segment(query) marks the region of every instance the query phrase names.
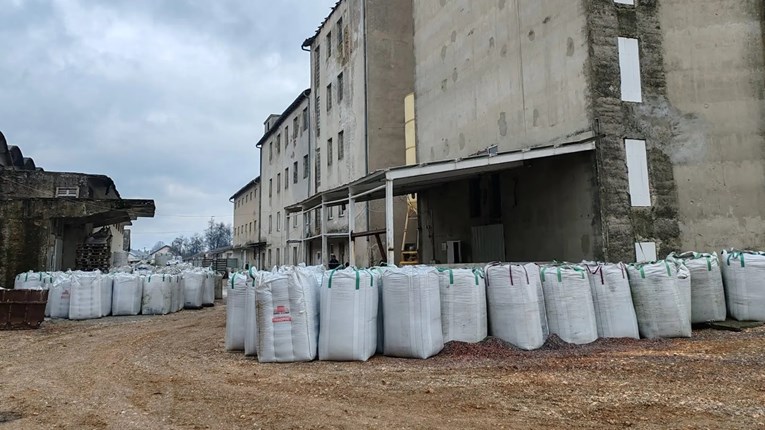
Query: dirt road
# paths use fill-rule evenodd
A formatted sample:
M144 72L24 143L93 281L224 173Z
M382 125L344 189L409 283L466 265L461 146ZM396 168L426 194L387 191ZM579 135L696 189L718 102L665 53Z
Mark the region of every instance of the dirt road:
M262 365L251 359L223 351L225 307L221 306L162 317L109 318L95 321L46 323L39 331L0 332L0 429L83 428L147 429L174 428L248 429L255 428L587 428L765 428L765 328L739 333L706 330L694 332L694 339L666 341L606 341L578 349L555 342L542 351L520 353L490 341L480 346L450 345L441 356L425 361L377 357L367 363L325 363Z

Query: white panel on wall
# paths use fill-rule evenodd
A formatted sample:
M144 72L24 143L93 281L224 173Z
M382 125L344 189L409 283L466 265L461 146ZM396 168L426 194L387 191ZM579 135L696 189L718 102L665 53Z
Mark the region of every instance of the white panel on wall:
M657 260L657 255L656 246L655 242L635 242L636 262L651 262Z
M649 207L652 205L651 200L647 161L646 145L644 140L625 139L625 146L628 174L629 189L631 200L632 207Z
M642 95L639 50L638 40L633 38L626 38L619 37L618 42L620 73L621 81L621 98L623 101L636 102L642 102Z
M614 3L629 5L635 5L634 0L613 0L616 2Z

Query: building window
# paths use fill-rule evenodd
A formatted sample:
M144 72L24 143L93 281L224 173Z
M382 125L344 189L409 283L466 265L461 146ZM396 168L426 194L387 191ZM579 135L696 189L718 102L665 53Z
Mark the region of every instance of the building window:
M289 126L285 126L285 132L284 137L285 135L284 145L286 151L289 143L290 136L289 131Z
M651 207L650 185L648 173L646 144L644 140L639 140L625 139L625 147L628 175L628 180L631 203L633 207Z
M296 160L293 164L293 183L296 184L297 184L298 180L298 163Z
M341 218L345 217L347 207L346 204L342 204L339 208L339 217Z
M327 207L327 216L328 220L332 220L334 217L334 207L330 207Z
M321 155L320 148L316 148L316 167L315 165L316 172L316 184L318 187L321 183Z
M273 158L273 141L269 143L269 162L271 162Z
M331 138L327 140L327 162L328 166L332 166L333 156L333 141Z
M337 80L337 98L338 102L342 101L343 100L344 92L344 75L342 72L338 75Z
M636 258L636 262L652 262L657 260L656 242L636 242L635 244Z
M257 233L258 229L257 231L258 228L257 221L258 220L254 221L254 228L253 228L255 233Z
M293 139L297 139L299 130L299 116L295 116L297 117L293 118Z
M277 212L277 222L276 231L279 232L281 231L281 211Z
M289 189L289 168L285 168L284 185L285 190Z
M308 130L309 119L308 116L308 109L307 107L303 109L302 118L302 130L304 131Z
M293 217L293 228L297 228L297 221L298 217L297 215Z
M308 155L304 155L303 160L304 169L303 173L303 177L304 179L308 178L310 170L309 163L309 157Z
M280 248L277 248L276 251L276 266L280 266Z
M280 154L281 146L281 134L277 134L276 144L277 154Z
M326 99L327 97L326 104L326 108L329 112L332 108L332 85L331 83L327 85L326 92Z
M314 220L316 228L316 229L317 234L320 230L321 224L321 212L318 208L314 210Z
M634 7L634 0L615 0L615 3L620 4L629 5L633 5Z
M273 186L273 179L269 179L269 198L273 197L272 196Z
M327 43L326 42L327 50L327 59L329 59L332 55L332 35L331 31L327 33L326 39Z
M278 173L277 176L277 181L276 190L277 194L279 194L281 189L281 173Z
M338 156L338 160L342 160L344 157L344 131L340 131L338 134L337 149Z
M343 52L344 31L343 24L343 19L341 16L338 20L337 25L337 49L339 53Z
M273 228L272 221L272 215L269 215L269 225L268 230L269 234L272 233L272 226Z
M270 248L268 251L268 266L271 267L272 265L272 251Z
M298 251L297 247L293 247L292 249L293 255L293 265L298 265Z
M618 37L619 60L621 87L621 100L631 102L642 102L641 74L640 69L639 44L637 39Z

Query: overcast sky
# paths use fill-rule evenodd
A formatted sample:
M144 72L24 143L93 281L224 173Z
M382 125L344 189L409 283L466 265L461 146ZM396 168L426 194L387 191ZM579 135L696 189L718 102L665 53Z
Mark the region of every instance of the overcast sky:
M309 54L299 49L304 39L312 35L336 0L1 0L0 13L0 128L10 145L16 145L45 170L105 174L113 178L122 197L155 199L158 216L133 222L133 248L151 247L157 241L169 242L178 235L203 231L210 216L230 224L233 210L227 198L258 174L258 153L254 146L263 133L263 122L269 113L281 113L309 83Z

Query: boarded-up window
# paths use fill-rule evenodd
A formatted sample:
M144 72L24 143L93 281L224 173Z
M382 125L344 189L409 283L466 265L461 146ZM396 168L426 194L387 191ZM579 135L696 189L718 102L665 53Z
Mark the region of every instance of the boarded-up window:
M77 187L57 187L56 190L56 197L72 197L76 198L79 197L79 188Z
M628 174L629 189L632 206L637 207L647 207L651 206L650 188L649 181L647 161L646 145L644 140L625 139L625 146Z
M656 246L655 242L635 242L636 258L636 262L651 262L657 260L657 253Z
M642 102L642 96L640 63L638 39L618 37L619 60L621 84L621 98L623 101L636 102Z

